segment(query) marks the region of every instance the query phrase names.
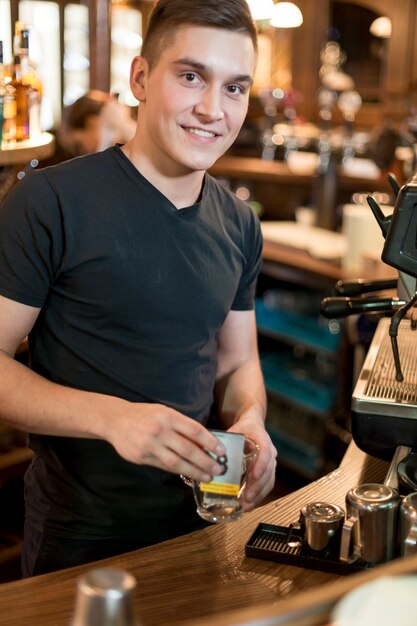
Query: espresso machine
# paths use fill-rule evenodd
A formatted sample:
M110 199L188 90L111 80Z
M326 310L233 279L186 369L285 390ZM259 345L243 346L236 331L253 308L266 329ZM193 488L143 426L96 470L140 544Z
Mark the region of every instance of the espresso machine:
M351 407L352 437L359 448L371 455L391 462L391 474L402 465L403 477L412 491L417 491L417 454L412 454L417 448L417 320L413 316L413 308L417 300L417 171L401 189L392 174L389 179L396 196L393 214L386 218L372 196L367 196L368 203L381 229L385 240L381 260L398 270L398 280L378 281L355 280L339 282L336 286L337 296L322 300L321 311L325 317L343 317L347 315L377 311L385 315L379 321L353 391ZM388 289L396 289L396 296L374 297L365 294ZM404 467L404 460L408 460L408 467Z
M354 388L351 405L352 436L358 447L370 455L390 463L384 482L360 484L349 489L345 497L346 511L333 503L320 501L304 504L300 511L300 519L287 527L260 523L245 546L246 556L264 559L342 574L359 571L401 556L417 555L417 325L412 315L417 298L417 172L401 189L391 174L390 182L397 196L392 215L386 218L372 195L368 197L368 203L382 231L385 240L381 259L398 270L398 279L369 281L361 279L337 282L336 287L337 296L325 298L321 304L321 314L328 318L346 317L351 314L374 312L382 313ZM385 290L396 291L394 296L367 295Z
M328 318L345 317L352 314L378 312L382 314L372 338L352 395L351 410L352 437L359 448L370 455L390 463L383 483L365 483L354 486L345 494L346 511L337 505L321 501L307 503L301 508L299 520L286 527L260 523L245 546L245 555L254 557L342 574L358 571L401 557L417 555L417 322L413 317L413 308L417 301L417 172L401 189L392 174L389 181L396 194L393 214L386 217L372 196L368 196L368 202L385 238L381 259L398 270L398 278L391 280L358 280L340 281L336 284L337 296L325 298L321 304L321 314ZM397 292L392 296L368 295L387 290Z

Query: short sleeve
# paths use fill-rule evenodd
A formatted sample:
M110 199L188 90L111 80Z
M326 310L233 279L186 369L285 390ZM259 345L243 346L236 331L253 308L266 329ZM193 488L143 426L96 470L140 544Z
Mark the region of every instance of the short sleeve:
M261 268L262 260L262 249L263 245L262 234L258 217L250 209L251 213L245 239L245 248L244 252L246 261L237 292L232 305L232 310L252 310L254 307L255 294L258 276Z
M0 207L0 293L7 298L35 307L41 307L46 299L62 254L62 232L59 207L56 194L41 170L31 174L14 186Z

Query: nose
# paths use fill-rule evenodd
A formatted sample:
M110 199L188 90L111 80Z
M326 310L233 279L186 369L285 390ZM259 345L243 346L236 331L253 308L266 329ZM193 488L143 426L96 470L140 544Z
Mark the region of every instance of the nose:
M223 102L221 90L218 87L214 86L207 86L204 90L200 92L200 97L194 108L195 113L202 121L207 122L217 121L224 118L224 113L222 103Z

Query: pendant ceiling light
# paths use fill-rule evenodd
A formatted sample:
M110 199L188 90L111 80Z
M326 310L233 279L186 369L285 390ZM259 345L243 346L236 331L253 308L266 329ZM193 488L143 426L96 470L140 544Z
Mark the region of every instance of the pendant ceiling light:
M299 27L303 22L303 17L299 8L293 2L278 2L274 7L270 23L273 26L277 28L292 28Z
M252 18L256 21L261 21L270 20L274 9L274 4L273 0L248 0L248 4L252 15Z
M392 24L390 19L386 16L381 16L373 21L370 27L370 32L375 36L381 38L391 38Z

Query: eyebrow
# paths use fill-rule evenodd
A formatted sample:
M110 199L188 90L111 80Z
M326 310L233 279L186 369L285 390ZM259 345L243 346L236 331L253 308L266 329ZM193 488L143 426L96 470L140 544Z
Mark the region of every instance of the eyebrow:
M192 68L200 72L210 72L210 69L204 64L194 59L188 57L184 57L174 61L174 65L184 65ZM243 82L252 85L253 81L252 76L245 74L234 76L231 82Z

